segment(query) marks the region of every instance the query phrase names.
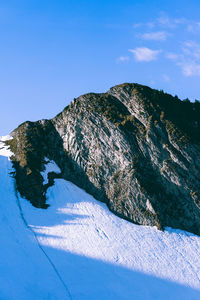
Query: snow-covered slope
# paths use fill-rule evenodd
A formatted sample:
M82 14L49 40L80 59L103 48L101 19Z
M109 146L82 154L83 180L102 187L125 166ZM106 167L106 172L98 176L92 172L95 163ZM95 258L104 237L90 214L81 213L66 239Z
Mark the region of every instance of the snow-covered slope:
M167 228L164 232L160 232L156 228L134 225L113 215L104 204L99 202L82 190L71 183L57 178L54 186L49 189L48 194L50 207L46 210L34 208L26 200L16 197L13 180L9 174L12 165L6 156L0 156L0 237L1 241L0 252L0 299L31 299L138 299L200 299L200 237L183 231ZM0 155L10 155L5 148L0 150ZM52 169L47 167L48 172Z
M63 287L59 279L55 274L55 272L39 247L32 232L28 229L26 227L21 216L14 188L14 181L9 173L12 172L11 163L6 156L11 154L9 150L7 150L1 143L0 158L0 299L4 300L47 299L64 299Z

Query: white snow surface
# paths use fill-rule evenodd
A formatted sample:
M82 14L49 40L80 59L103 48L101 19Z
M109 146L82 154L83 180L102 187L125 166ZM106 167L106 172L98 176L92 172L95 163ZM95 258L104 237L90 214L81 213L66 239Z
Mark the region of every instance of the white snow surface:
M78 187L62 179L55 180L55 185L48 190L49 208L45 210L32 207L30 203L15 194L14 181L8 173L12 171L11 164L7 157L0 156L0 236L1 240L0 253L0 299L7 300L18 299L22 300L67 299L134 299L139 300L200 299L200 237L184 231L167 228L164 233L155 228L135 225L116 216L109 211L105 204L99 202Z
M60 168L57 165L53 160L48 160L48 158L45 158L46 163L45 168L45 169L42 173L41 171L41 175L42 175L44 180L43 184L47 184L48 182L48 173L53 172L57 173L57 174L61 172Z
M4 142L8 140L10 140L13 138L9 135L5 136L1 136L0 139L0 154L1 156L5 156L9 158L12 154L13 154L9 148L9 146L6 146Z

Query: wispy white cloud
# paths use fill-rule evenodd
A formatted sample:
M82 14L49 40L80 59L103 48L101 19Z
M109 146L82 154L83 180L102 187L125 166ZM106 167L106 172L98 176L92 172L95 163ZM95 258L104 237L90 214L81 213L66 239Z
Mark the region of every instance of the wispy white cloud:
M184 75L188 77L195 76L200 76L200 64L193 62L184 62L176 64L179 65L181 67L183 74Z
M199 61L200 63L200 44L199 44L194 41L187 41L181 44L183 45L179 48L179 53L168 52L165 56L169 59L175 61L193 61L193 60L198 62Z
M169 53L165 53L167 54L165 55L167 59L174 60L172 61L177 61L179 59L179 55L175 53L171 52L167 52Z
M158 25L159 25L163 27L170 28L174 28L176 25L173 19L170 19L167 15L163 14L157 19Z
M183 53L188 56L195 59L200 60L200 44L199 44L194 41L188 41L183 44L182 49Z
M153 41L166 41L170 35L173 36L173 44L165 44L165 48L168 47L168 49L164 50L154 50L148 47L137 47L133 49L128 50L134 54L134 59L139 62L148 62L156 60L161 52L163 53L162 57L164 57L172 62L176 68L179 67L183 75L187 77L196 76L200 76L200 39L199 41L200 33L200 20L194 20L183 18L172 18L164 12L160 14L160 17L154 19L153 22L144 22L134 26L137 37L144 40L149 43ZM160 74L163 81L167 82L170 80L169 76L165 74ZM187 38L189 40L184 40Z
M174 23L180 25L189 23L187 22L189 21L185 18L177 18L173 19L173 21Z
M128 56L121 56L117 58L117 62L126 62L130 60L130 57Z
M134 25L133 23L133 28L139 28L145 24L142 23L135 23Z
M129 51L134 54L134 57L136 61L143 62L149 62L157 59L158 56L161 52L161 50L153 50L149 48L145 47L138 47L134 49L130 49Z
M167 53L165 57L175 62L175 64L181 68L183 75L188 77L193 76L200 76L200 44L199 44L194 41L187 41L183 43L181 48L179 49L179 53Z
M167 14L163 12L160 16L161 17L157 18L157 25L159 25L163 27L170 28L172 29L178 27L178 26L188 24L189 20L188 20L185 18L170 18Z
M195 33L200 33L200 22L192 22L192 21L188 23L187 27L187 31L190 33L197 34Z
M144 22L146 23L142 22L141 23L137 23L133 24L133 28L135 29L143 27L144 28L152 29L153 28L157 25L156 24L155 22Z
M163 41L165 41L167 39L168 33L164 31L159 31L155 32L151 32L145 33L140 35L141 38L147 40Z
M144 22L134 24L133 26L135 29L143 27L148 29L157 28L164 29L162 28L173 30L181 26L185 26L185 28L190 28L187 30L194 30L195 26L198 27L198 23L200 22L195 22L191 20L189 20L185 18L172 18L168 16L165 12L162 12L158 18L154 19L154 21Z

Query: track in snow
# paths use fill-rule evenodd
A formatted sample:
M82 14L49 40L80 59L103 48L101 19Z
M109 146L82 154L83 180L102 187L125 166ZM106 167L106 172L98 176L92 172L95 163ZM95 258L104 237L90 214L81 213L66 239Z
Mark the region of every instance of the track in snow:
M58 271L55 265L51 259L45 251L41 244L40 243L38 237L36 233L28 224L25 218L22 210L20 200L19 202L19 197L16 191L16 196L17 206L18 206L21 218L26 228L32 233L35 238L36 243L41 251L44 255L53 269L56 275L60 281L66 291L66 298L71 299L72 299L71 293L70 292L68 288L66 283L64 281L62 277Z

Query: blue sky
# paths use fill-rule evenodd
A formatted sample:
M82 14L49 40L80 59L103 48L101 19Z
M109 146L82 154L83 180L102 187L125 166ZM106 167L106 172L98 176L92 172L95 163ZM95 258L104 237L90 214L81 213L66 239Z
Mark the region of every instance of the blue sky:
M75 97L88 92L104 92L114 85L125 82L135 82L147 85L177 95L181 98L200 99L200 0L190 0L156 1L152 0L130 1L107 0L93 1L86 0L82 1L22 0L15 1L1 0L0 5L0 135L7 134L22 122L28 120L34 121L43 118L51 118L59 112Z

